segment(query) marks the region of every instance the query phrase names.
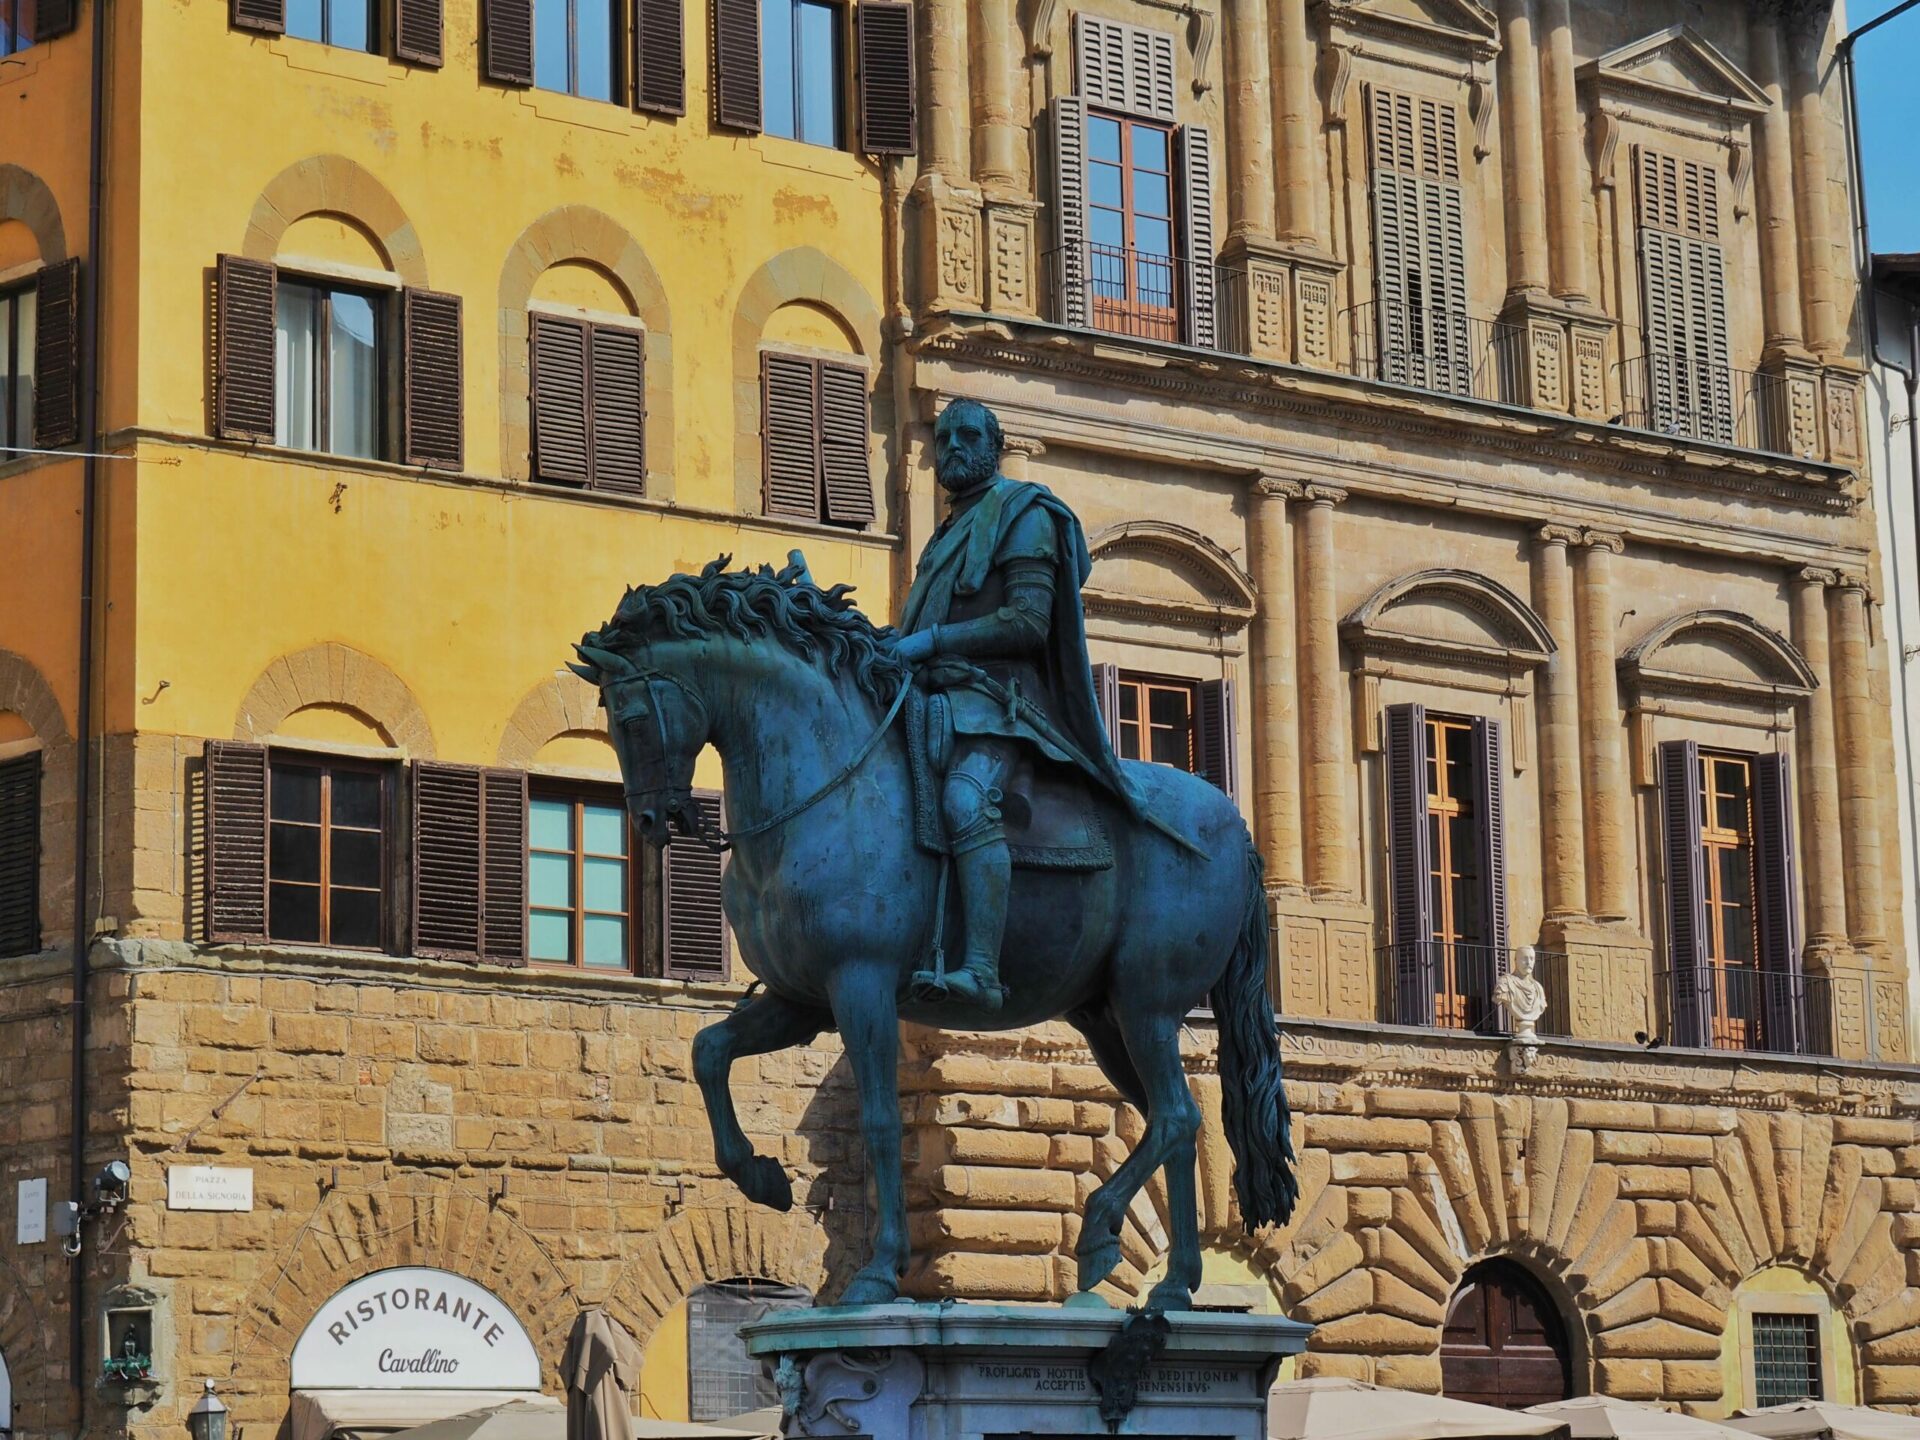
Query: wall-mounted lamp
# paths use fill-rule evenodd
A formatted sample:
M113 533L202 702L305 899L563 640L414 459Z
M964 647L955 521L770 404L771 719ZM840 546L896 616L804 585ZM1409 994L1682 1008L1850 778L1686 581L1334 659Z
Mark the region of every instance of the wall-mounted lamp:
M214 1393L214 1381L210 1379L204 1382L204 1393L187 1415L187 1425L192 1440L227 1440L229 1409Z

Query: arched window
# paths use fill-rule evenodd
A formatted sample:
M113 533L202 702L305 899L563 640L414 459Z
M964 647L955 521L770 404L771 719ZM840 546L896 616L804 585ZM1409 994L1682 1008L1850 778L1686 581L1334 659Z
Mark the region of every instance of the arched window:
M1442 1392L1453 1398L1512 1410L1568 1398L1574 1393L1568 1337L1559 1310L1542 1286L1527 1271L1509 1261L1493 1259L1468 1269L1449 1309L1441 1344Z
M814 1297L805 1289L762 1278L743 1277L703 1285L689 1296L687 1313L689 1417L695 1422L720 1420L779 1403L779 1396L761 1362L748 1355L739 1327L779 1311L811 1307Z

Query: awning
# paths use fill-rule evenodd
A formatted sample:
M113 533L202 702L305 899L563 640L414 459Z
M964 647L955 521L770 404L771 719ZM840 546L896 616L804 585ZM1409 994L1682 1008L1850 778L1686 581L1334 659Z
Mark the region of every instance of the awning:
M1269 1392L1267 1435L1273 1440L1491 1440L1495 1437L1534 1437L1563 1430L1564 1421L1330 1376L1280 1383Z
M1653 1405L1605 1396L1586 1396L1527 1407L1524 1413L1555 1419L1567 1426L1571 1440L1741 1440L1741 1432L1719 1423L1669 1411Z
M519 1400L551 1408L561 1416L561 1432L564 1436L564 1407L558 1400L523 1391L404 1389L295 1390L292 1401L289 1440L328 1440L329 1435L348 1440L382 1436Z
M1863 1440L1920 1440L1920 1417L1870 1408L1808 1400L1757 1409L1737 1411L1726 1423L1737 1429L1776 1440Z

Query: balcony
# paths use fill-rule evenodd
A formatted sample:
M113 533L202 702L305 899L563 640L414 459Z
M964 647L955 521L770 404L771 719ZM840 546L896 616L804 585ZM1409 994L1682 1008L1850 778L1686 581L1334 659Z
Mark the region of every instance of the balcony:
M1527 355L1526 328L1475 317L1463 310L1396 302L1371 302L1348 309L1353 374L1361 378L1403 384L1431 391L1508 404L1524 404Z
M1617 423L1670 436L1707 441L1771 453L1791 453L1790 384L1784 377L1737 369L1682 352L1647 348L1614 367L1622 408Z
M1754 967L1711 963L1691 970L1659 970L1654 975L1661 1037L1671 1044L1723 1050L1832 1057L1840 1053L1836 1043L1836 1003L1864 1016L1873 1002L1873 989L1865 973L1796 974L1762 970Z
M1086 244L1047 251L1042 260L1059 322L1068 325L1135 339L1217 348L1218 326L1203 327L1206 333L1194 335L1189 310L1190 296L1220 296L1222 286L1233 283L1235 273L1224 267L1150 251Z
M1493 1035L1510 1033L1505 1011L1492 999L1497 980L1509 970L1517 950L1446 941L1390 944L1376 949L1376 969L1380 985L1380 1017L1384 1022ZM1548 1008L1536 1027L1542 1036L1570 1036L1568 997L1568 958L1564 953L1534 949L1535 975L1546 990Z

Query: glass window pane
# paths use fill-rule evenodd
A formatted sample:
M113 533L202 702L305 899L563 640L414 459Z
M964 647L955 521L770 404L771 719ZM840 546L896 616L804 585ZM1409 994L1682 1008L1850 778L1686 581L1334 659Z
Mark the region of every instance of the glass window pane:
M568 0L534 0L534 75L536 87L565 93L569 88L569 31Z
M627 818L624 810L612 806L587 805L583 807L583 850L588 854L624 856L627 852Z
M530 805L530 844L534 849L555 850L570 850L572 846L572 820L573 808L570 802L546 799L533 799Z
M1118 164L1121 158L1120 122L1107 117L1091 115L1088 119L1087 136L1090 159Z
M1171 215L1169 178L1163 174L1136 170L1134 178L1134 203L1137 214L1166 217Z
M379 375L375 300L352 292L335 292L331 295L329 337L331 371L329 400L331 433L328 446L331 453L375 459L378 447Z
M1184 727L1172 729L1155 727L1152 732L1152 759L1157 763L1171 765L1184 770L1191 766L1190 744L1188 731Z
M1730 905L1722 907L1722 918L1726 939L1724 955L1717 957L1726 963L1737 965L1751 965L1755 959L1755 949L1752 911L1745 906Z
M1172 232L1170 223L1165 220L1136 216L1134 229L1135 243L1134 247L1137 251L1156 256L1172 256Z
M1133 125L1131 134L1133 162L1137 170L1169 171L1167 132L1145 125Z
M1118 210L1096 208L1089 211L1089 239L1093 246L1118 250L1125 247L1124 217ZM1096 278L1117 278L1117 274L1113 276L1096 276Z
M1720 866L1721 898L1725 903L1743 905L1752 904L1751 853L1743 848L1717 848Z
M291 448L313 450L316 446L316 368L315 293L310 287L282 280L277 288L275 381L276 393L276 443Z
M324 11L323 0L286 0L285 11L285 33L292 37L316 41L324 40Z
M1088 171L1090 204L1118 208L1123 205L1123 173L1118 164L1096 163L1090 165Z
M530 915L529 934L529 953L532 960L552 962L567 962L571 960L571 919L570 915L534 910Z
M381 822L381 802L382 780L378 774L361 771L335 771L332 776L331 820L335 825L377 830Z
M763 0L761 17L763 120L766 133L787 138L796 138L797 132L794 83L794 0Z
M626 969L627 965L627 921L623 918L588 914L583 921L583 964L590 967Z
M275 819L302 821L317 824L320 819L320 770L316 767L275 763L271 771L271 814Z
M335 829L330 836L331 859L330 878L334 885L377 889L381 883L382 856L381 836L376 832Z
M1119 689L1120 704L1119 702L1120 718L1123 722L1137 723L1139 719L1140 693L1139 686L1132 684L1123 684Z
M298 942L317 943L320 937L319 912L319 891L317 887L276 883L269 886L269 933L272 938Z
M583 905L587 910L610 912L623 912L627 909L626 886L627 863L621 860L588 858L583 861L582 870Z
M1151 721L1156 725L1187 726L1191 714L1191 696L1186 690L1167 687L1155 687L1149 691L1149 709Z
M334 889L329 894L330 943L339 946L375 948L381 944L381 895L376 891Z
M606 101L613 99L615 62L613 0L576 0L576 27L577 93L584 98Z
M317 826L276 823L271 826L269 867L271 876L278 880L295 880L318 884L320 877L320 832Z
M798 139L827 147L840 144L840 12L838 7L801 0L797 9L799 54L797 70L798 100Z
M529 857L529 898L534 905L566 907L572 905L572 860L570 856L535 853Z
M364 51L371 50L371 15L368 0L327 0L329 10L327 40L334 45Z
M1137 721L1123 721L1118 726L1119 743L1118 748L1119 758L1133 760L1141 758L1140 726Z

